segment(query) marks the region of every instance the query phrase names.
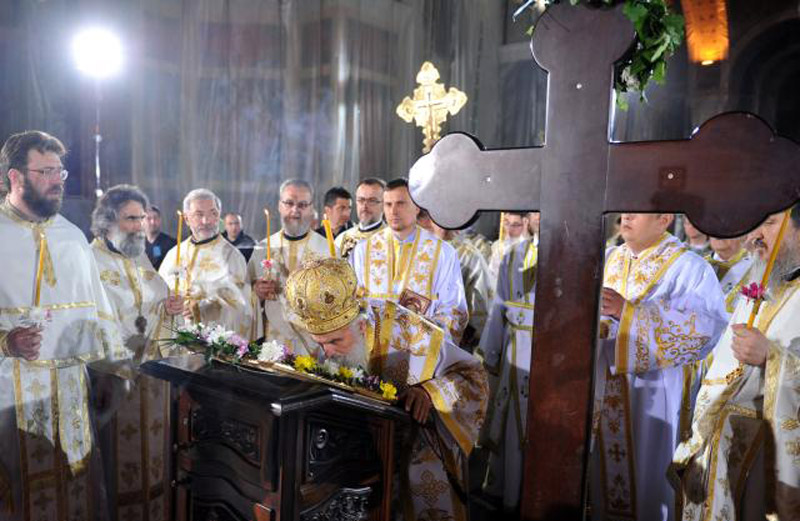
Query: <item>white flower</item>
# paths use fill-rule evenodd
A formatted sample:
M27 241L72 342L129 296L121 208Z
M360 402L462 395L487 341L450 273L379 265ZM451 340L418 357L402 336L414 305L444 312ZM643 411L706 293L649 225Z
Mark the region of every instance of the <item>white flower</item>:
M631 72L630 67L626 67L622 72L621 77L622 82L627 86L629 90L636 91L640 91L640 86L639 81Z
M277 362L283 359L285 351L284 346L275 340L271 340L263 343L257 359L261 362Z
M207 337L207 341L212 344L223 342L227 342L230 337L234 335L234 332L226 330L222 325L216 325L208 332Z
M353 373L353 378L357 380L361 380L362 378L366 376L366 374L364 370L360 367L356 367L352 369Z

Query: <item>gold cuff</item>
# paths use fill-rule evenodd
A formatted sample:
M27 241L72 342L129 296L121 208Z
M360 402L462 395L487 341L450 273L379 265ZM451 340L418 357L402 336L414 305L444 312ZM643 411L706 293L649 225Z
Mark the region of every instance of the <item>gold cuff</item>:
M9 332L7 331L0 330L0 352L2 352L2 356L11 357L12 355L9 350L7 339Z

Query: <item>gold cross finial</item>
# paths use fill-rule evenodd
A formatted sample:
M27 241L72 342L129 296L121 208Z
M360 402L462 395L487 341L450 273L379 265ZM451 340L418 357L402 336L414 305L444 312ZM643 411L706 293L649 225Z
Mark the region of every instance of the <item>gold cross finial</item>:
M449 91L445 91L445 87L442 83L438 83L440 76L435 66L431 62L425 61L415 79L421 85L413 91L413 98L405 97L401 104L396 109L397 115L407 122L415 121L417 126L421 127L424 135L423 145L423 153L429 152L436 141L440 140L441 125L447 120L447 114L454 115L467 103L467 95L454 87L450 87Z

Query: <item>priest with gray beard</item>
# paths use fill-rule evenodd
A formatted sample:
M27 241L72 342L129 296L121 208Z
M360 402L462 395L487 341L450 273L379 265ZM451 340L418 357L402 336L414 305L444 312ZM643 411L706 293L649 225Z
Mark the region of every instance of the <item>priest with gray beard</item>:
M167 284L155 270L145 253L145 234L143 227L149 202L145 194L135 186L119 185L108 190L98 201L92 216L92 231L96 237L91 245L103 285L110 301L130 358L116 363L119 369L113 372L124 377L96 373L91 377L97 400L95 411L112 519L143 518L145 513L159 513L164 520L169 517L168 465L169 461L168 438L169 428L168 383L139 374L139 367L142 362L167 356L168 344L159 341L170 337L177 324L182 322L183 302L181 297L170 294ZM130 468L143 469L142 479L130 479ZM139 442L143 435L149 439L147 445Z
M485 416L488 393L487 376L479 361L453 343L442 328L428 319L390 300L371 299L367 308L362 310L356 275L347 261L335 257L309 261L289 276L286 283L286 300L300 324L320 346L326 357L353 367L359 366L393 384L400 392L398 399L421 428L413 431L410 450L401 451L404 459L397 466L403 477L399 494L409 515L413 512L415 519L449 519L456 521L467 519L467 506L464 493L467 489L465 466ZM423 495L412 493L426 487L431 489Z

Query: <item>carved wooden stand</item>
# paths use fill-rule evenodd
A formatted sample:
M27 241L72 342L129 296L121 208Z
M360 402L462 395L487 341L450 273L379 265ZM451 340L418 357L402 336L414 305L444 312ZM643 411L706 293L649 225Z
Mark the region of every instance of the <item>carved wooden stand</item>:
M397 425L405 426L409 419L404 411L380 402L321 385L219 364L207 366L200 355L147 363L142 367L145 373L172 383L173 409L172 413L174 520L332 521L389 520L394 446Z

